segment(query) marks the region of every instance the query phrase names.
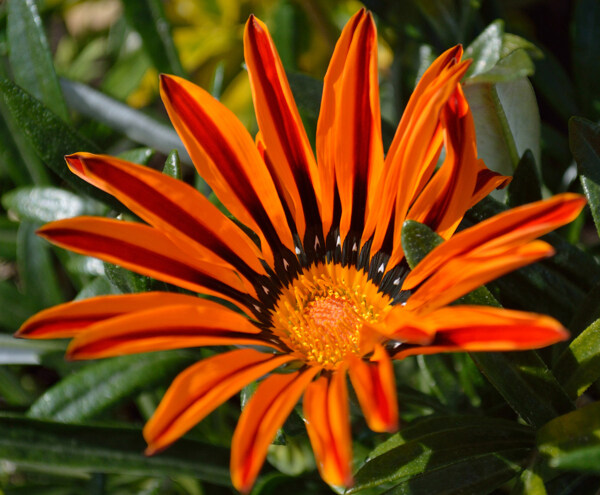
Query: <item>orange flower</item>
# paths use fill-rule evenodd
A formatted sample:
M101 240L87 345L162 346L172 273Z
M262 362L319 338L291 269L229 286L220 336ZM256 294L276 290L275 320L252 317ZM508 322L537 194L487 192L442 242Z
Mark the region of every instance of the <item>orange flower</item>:
M199 297L173 293L148 293L98 297L51 308L27 320L17 335L30 338L73 338L67 353L71 359L89 359L166 349L213 345L244 346L193 364L174 381L144 431L149 455L164 449L246 385L265 376L242 413L233 438L231 464L233 485L248 493L262 465L272 439L302 395L307 429L323 480L333 485L352 485L347 373L369 425L374 431L394 431L399 423L392 359L418 353L528 349L549 345L568 336L558 322L545 316L488 307L448 306L452 301L496 277L552 254L552 247L535 238L574 219L583 206L584 199L571 193L512 210L453 235L465 211L495 188L504 186L510 179L491 172L477 157L473 120L459 83L469 64L461 59L461 46L443 53L421 77L385 159L382 146L377 71L377 38L372 16L363 9L350 20L339 39L326 76L316 139L316 160L302 125L284 71L266 27L252 16L245 30L245 53L260 131L255 142L233 114L201 88L174 76L162 76L161 91L169 115L201 174L225 206L247 229L240 228L191 186L147 168L110 157L79 153L66 157L74 174L117 198L148 224L85 216L47 224L38 232L51 242L201 294L216 296L236 306L238 311ZM406 218L425 223L446 239L411 272L402 253L401 228ZM435 171L442 147L446 148L443 165Z

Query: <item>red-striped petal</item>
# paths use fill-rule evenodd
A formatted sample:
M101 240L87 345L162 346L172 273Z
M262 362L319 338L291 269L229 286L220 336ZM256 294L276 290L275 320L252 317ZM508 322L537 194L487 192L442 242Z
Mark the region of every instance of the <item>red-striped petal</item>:
M178 439L216 408L238 392L245 386L281 365L292 360L292 356L286 355L275 356L251 349L241 349L213 356L194 364L178 375L165 394L154 414L144 427L144 437L149 444L146 454L151 455L163 449Z

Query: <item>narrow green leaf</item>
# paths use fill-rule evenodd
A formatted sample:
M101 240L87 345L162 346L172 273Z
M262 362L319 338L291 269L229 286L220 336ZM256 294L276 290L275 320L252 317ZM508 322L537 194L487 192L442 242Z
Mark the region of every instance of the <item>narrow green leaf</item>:
M28 412L28 417L70 423L83 422L96 417L102 412L143 391L156 386L169 383L179 371L194 361L193 356L184 352L169 351L130 356L124 356L100 361L89 365L68 376L46 391L31 407Z
M579 117L574 117L569 120L569 143L571 151L577 163L583 189L588 201L597 230L600 232L600 125Z
M470 353L471 357L480 370L504 398L514 411L518 414L529 424L535 427L539 427L559 415L572 410L574 406L568 396L540 357L533 351L522 351L520 352L490 353Z
M355 478L355 485L348 493L354 493L363 489L389 483L406 482L410 480L423 479L439 489L419 493L440 493L441 470L452 470L452 466L462 472L467 464L483 458L488 460L504 454L510 455L518 452L519 460L523 459L532 448L534 443L532 431L518 423L483 417L447 417L427 419L419 422L413 427L408 427L379 446L371 453L367 461L357 472ZM446 489L452 485L446 476ZM485 478L485 469L479 473ZM479 478L478 483L484 482Z
M81 215L99 215L103 213L105 208L99 203L90 199L78 196L66 190L54 187L34 187L17 188L2 196L2 204L6 210L10 211L20 219L34 222L43 223Z
M151 278L146 276L135 273L116 265L104 262L104 269L106 276L111 283L115 285L118 289L124 293L135 293L150 291Z
M600 378L600 319L598 319L582 332L578 337L573 340L560 356L553 369L555 375L571 398L574 399L579 396L593 383Z
M158 476L189 475L219 485L230 486L229 469L229 450L224 448L184 439L180 440L163 453L150 457L144 456L143 452L146 446L140 429L120 427L82 426L43 421L7 415L0 415L0 458L9 460L14 463L50 469L59 469L85 473L98 472Z
M30 183L31 179L27 167L23 165L23 159L20 155L17 147L10 133L9 129L2 112L0 112L0 133L3 137L0 141L0 169L1 173L6 175L18 186L24 185ZM2 107L0 104L0 111Z
M403 223L401 238L402 244L406 259L411 269L414 269L421 260L434 248L443 242L443 238L433 231L428 226L412 220L408 220Z
M541 200L542 198L540 181L538 177L535 159L531 151L527 150L522 156L513 175L513 179L509 185L507 191L507 203L511 208L536 201Z
M539 451L548 457L550 466L555 467L600 473L600 402L596 402L556 418L540 429L537 435L537 440Z
M95 198L121 211L124 207L111 196L88 184L77 177L69 171L64 159L64 155L80 151L99 152L98 148L91 142L78 135L76 131L65 123L38 100L29 95L9 80L0 79L0 94L15 121L27 137L36 153L42 161L62 179L75 189Z
M162 172L167 175L176 179L181 180L182 178L182 171L178 153L176 149L174 149L168 155L163 168Z
M169 22L165 15L162 4L160 0L124 0L123 4L125 17L130 25L140 34L146 52L159 72L175 74L183 77L184 72L171 36Z
M0 258L11 261L16 259L17 234L18 228L18 223L11 220L5 217L0 217Z
M52 260L49 243L36 235L36 226L31 223L24 221L20 225L18 233L17 261L24 292L39 309L59 304L65 300Z
M441 468L428 471L413 479L402 482L390 490L385 491L382 495L432 494L457 495L488 495L496 488L500 487L515 477L521 469L519 464L527 457L530 451L526 449L510 449L512 450L490 453L459 460Z
M9 58L15 82L42 102L55 114L65 121L68 121L68 114L52 61L52 57L35 0L8 1L7 12L7 34L10 47Z
M14 338L12 335L0 334L0 365L10 364L31 365L40 364L44 355L58 351L64 351L66 347L65 343L53 341L28 341Z
M140 143L167 154L173 149L177 149L182 162L191 165L191 159L176 132L169 126L152 118L140 111L132 108L86 85L61 78L61 83L68 106L83 115L103 123L112 129L122 133L134 141Z

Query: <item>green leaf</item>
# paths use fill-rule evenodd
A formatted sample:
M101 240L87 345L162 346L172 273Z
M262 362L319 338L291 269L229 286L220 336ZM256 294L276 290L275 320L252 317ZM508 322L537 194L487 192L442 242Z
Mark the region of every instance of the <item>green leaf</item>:
M522 156L517 166L512 180L507 189L507 203L511 208L536 201L542 200L541 187L537 172L535 159L531 151L527 150Z
M5 217L0 217L0 258L11 261L16 259L17 234L18 228L18 223L11 220Z
M181 180L182 178L182 171L178 153L176 149L174 149L168 155L163 168L162 172L167 175L176 179Z
M2 204L6 210L11 212L21 219L40 223L44 223L81 215L99 215L104 212L104 208L101 204L90 199L80 197L66 190L54 187L34 187L17 188L2 196Z
M169 383L179 371L194 361L193 356L184 352L168 351L129 356L122 356L93 363L68 376L49 389L32 405L27 414L30 418L45 419L68 423L81 422L98 417L102 412L115 406L124 400L150 388Z
M520 351L522 352L488 353L470 353L471 357L480 370L516 413L520 415L527 423L535 427L539 427L557 416L575 408L568 396L538 354L533 351Z
M406 220L403 225L401 235L402 246L405 253L406 259L411 269L414 269L417 265L430 251L443 242L443 238L433 231L428 226L412 220Z
M25 92L9 80L0 79L0 94L15 121L30 141L32 147L41 160L62 179L75 189L99 200L120 211L124 207L111 196L103 192L80 179L70 172L64 160L64 155L80 151L99 152L98 148L91 142L78 135L76 131L59 118L39 101Z
M110 263L104 262L104 270L108 280L124 293L135 293L150 291L150 285L152 281L150 277L138 274L116 265Z
M119 154L118 157L124 160L134 163L143 165L147 165L155 154L155 151L151 148L143 147L128 150Z
M31 180L27 167L23 167L23 159L20 155L18 148L12 137L2 111L0 114L0 133L3 137L0 141L0 171L11 179L17 186L28 184ZM3 108L0 103L0 110Z
M541 163L540 140L540 118L534 92L527 78L522 78L511 81L494 84L488 82L474 83L467 81L464 88L466 97L472 109L475 124L478 154L485 161L486 165L494 171L510 175L518 163L521 156L529 149L533 153L536 163Z
M140 34L146 52L159 72L175 74L183 77L184 72L171 36L169 22L165 15L162 4L160 0L124 0L123 4L125 17L130 25Z
M54 68L51 54L35 0L8 1L7 12L7 34L10 47L9 58L15 82L42 102L55 114L65 121L68 121L68 114Z
M144 456L143 452L146 446L140 429L135 428L71 425L6 415L0 415L0 458L9 460L13 463L53 470L58 469L82 473L99 472L157 476L191 475L218 485L230 486L229 475L229 450L219 447L185 439L180 440L163 453L150 457Z
M484 29L481 33L465 50L463 59L473 59L465 77L468 78L484 73L492 69L500 59L503 41L504 31L504 22L501 20L496 20Z
M553 369L555 375L571 398L574 399L579 396L593 383L600 378L600 319L598 319L581 333L578 337L573 340L563 352L557 361Z
M596 227L597 231L600 232L600 126L580 117L573 117L569 122L569 143L571 151L577 163L583 189L588 201Z
M540 429L537 436L538 449L543 454L547 456L551 467L593 472L600 473L600 402L595 402L577 410L556 418Z
M489 83L508 82L513 81L530 76L535 72L535 67L533 62L527 52L523 49L518 49L501 58L495 66L486 72L470 78L468 83Z
M36 235L36 226L31 223L24 221L20 225L18 233L17 263L24 292L39 309L59 304L65 301L51 255L49 243Z
M100 276L95 278L90 282L85 285L78 293L74 300L81 300L93 297L104 295L114 295L122 293L111 283L104 277Z
M68 106L81 114L98 121L117 131L122 133L134 141L140 143L167 154L173 149L177 149L182 161L191 165L191 159L176 132L169 126L152 118L140 111L132 108L86 85L61 78L61 83Z
M443 493L456 493L447 490L452 488L453 483L459 486L459 477L449 476L451 472L464 473L469 463L481 464L481 470L471 469L472 476L460 480L474 486L492 482L499 468L494 460L506 456L515 460L523 460L534 445L532 430L517 423L493 418L464 417L441 417L426 419L406 428L378 446L369 456L367 461L357 472L355 478L355 486L347 492L354 493L366 488L393 483L404 483L413 480L430 488L416 493ZM503 482L514 476L514 472L503 478ZM406 493L400 490L395 493Z

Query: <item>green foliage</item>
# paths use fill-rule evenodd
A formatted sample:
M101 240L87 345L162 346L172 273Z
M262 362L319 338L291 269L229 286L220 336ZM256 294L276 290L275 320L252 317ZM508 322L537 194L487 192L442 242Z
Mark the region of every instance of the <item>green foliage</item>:
M251 10L267 21L278 48L310 140L314 148L323 76L341 27L357 6L355 2L225 1L188 2L156 0L101 2L104 12L93 11L95 2L8 0L0 3L0 492L7 494L231 494L228 445L240 411L239 397L225 403L175 445L156 456L145 457L141 424L151 416L166 388L179 371L211 352L173 351L119 357L88 363L64 361L66 341L18 340L11 335L36 311L73 299L175 288L121 268L51 247L34 232L44 223L82 214L137 220L120 202L70 173L63 156L78 151L105 153L151 167L209 193L205 183L195 179L189 155L168 121L159 99L158 72L188 76L230 107L252 131L256 131L241 44L243 26ZM470 209L459 230L500 212L563 191L583 191L590 207L569 229L543 237L556 249L556 256L478 288L455 302L521 309L553 315L572 331L571 341L538 351L417 356L394 364L403 427L396 435L373 433L366 426L355 397L350 397L356 483L349 493L380 494L462 494L563 495L596 493L600 478L600 250L597 236L600 226L600 4L595 0L580 0L548 9L544 1L364 0L364 5L374 13L380 34L382 129L386 152L416 80L437 54L457 43L465 45L465 57L474 59L462 85L473 112L479 157L494 171L515 176L506 191L497 193ZM251 495L333 493L319 478L301 416L294 413L280 432ZM408 266L414 268L442 239L425 225L407 220L401 233ZM249 386L240 397L243 403L253 390Z

